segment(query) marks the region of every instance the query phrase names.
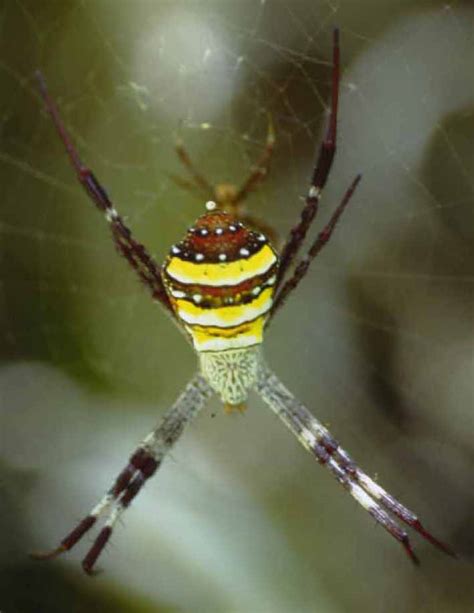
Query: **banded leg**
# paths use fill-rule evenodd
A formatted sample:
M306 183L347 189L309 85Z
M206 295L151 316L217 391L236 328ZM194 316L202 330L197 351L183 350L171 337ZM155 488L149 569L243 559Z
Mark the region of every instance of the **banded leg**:
M177 441L184 429L185 425L197 415L213 392L201 375L196 375L186 387L175 403L164 416L160 423L143 440L131 456L127 465L119 474L111 488L98 503L61 542L59 546L51 551L31 554L34 559L51 559L71 549L92 527L101 516L107 514L103 527L83 560L82 565L85 572L91 574L96 561L111 536L115 524L131 503L148 479L154 474L161 464L165 456Z
M59 136L63 143L71 163L75 171L77 178L99 210L103 212L110 225L114 241L118 250L137 273L139 277L151 291L154 299L158 300L167 310L173 313L169 300L166 294L159 267L143 245L134 239L129 228L125 224L123 220L114 207L106 191L89 168L84 165L65 127L56 104L48 92L45 80L41 72L37 70L36 75L38 81L41 95Z
M180 187L192 193L196 193L209 199L215 200L217 204L229 212L234 213L240 220L240 215L237 207L249 194L257 188L258 184L268 175L269 167L275 144L275 134L271 118L269 118L266 145L260 157L252 167L249 175L240 188L230 183L222 183L212 186L209 182L196 168L182 142L178 141L175 148L179 159L190 175L190 180L171 174L170 178Z
M222 183L212 186L203 175L198 172L185 148L180 140L176 146L176 150L180 160L191 175L190 180L173 174L168 175L174 183L184 190L207 199L214 200L220 208L236 217L240 221L251 228L266 235L274 245L278 245L279 241L277 234L270 225L256 217L245 212L242 203L258 186L268 174L275 143L275 134L271 117L269 117L266 144L261 156L252 167L249 175L240 188L230 183Z
M166 173L169 178L179 187L195 196L200 198L204 198L206 201L214 199L214 192L206 190L205 192L201 191L200 187L195 184L192 180L184 178L178 175L171 173Z
M299 221L296 226L291 229L289 236L283 248L280 260L280 266L276 286L276 290L281 285L285 275L297 254L317 213L322 191L327 181L332 165L336 149L338 104L339 94L340 66L339 33L335 28L333 36L333 60L331 106L329 121L325 137L320 147L319 153L312 177L311 183Z
M215 187L216 197L216 202L221 203L224 209L235 216L238 220L254 230L262 233L269 239L273 246L279 249L281 245L280 239L277 233L273 227L258 217L246 212L243 203L246 198L264 181L268 174L276 140L273 124L271 117L269 115L267 136L265 148L260 157L251 169L251 173L239 189L229 185L219 185Z
M455 556L451 549L436 538L424 528L416 515L388 493L360 469L324 426L300 403L267 367L262 366L260 371L256 389L266 404L277 414L303 445L316 459L319 463L327 467L333 475L362 507L395 538L400 542L413 562L418 563L418 559L414 553L407 532L388 514L391 513L418 532L422 537L447 554Z
M329 240L340 218L351 198L361 179L360 173L356 177L345 194L341 202L334 212L324 229L320 232L308 251L307 255L301 259L295 269L293 274L277 291L271 310L270 319L274 314L283 305L289 295L298 285L307 272L311 263Z
M213 198L214 192L214 188L202 174L197 170L181 140L176 143L175 149L179 159L191 176L191 181L188 181L179 177L172 176L173 180L180 186L191 191L197 190L207 198Z
M255 190L258 186L266 177L268 175L270 164L274 150L276 140L273 123L270 114L268 120L268 125L266 143L265 148L256 163L252 166L250 174L235 194L232 203L235 206L239 205L249 194Z

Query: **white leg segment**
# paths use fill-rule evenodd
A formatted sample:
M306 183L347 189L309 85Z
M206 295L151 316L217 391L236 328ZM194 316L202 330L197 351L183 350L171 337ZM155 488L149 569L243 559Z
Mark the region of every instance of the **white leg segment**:
M262 362L259 372L255 388L266 404L277 414L303 445L320 463L328 468L333 475L348 491L355 500L391 534L401 543L412 560L417 563L417 559L411 547L407 534L386 511L388 511L413 528L427 540L446 553L454 555L449 548L424 529L417 516L388 493L357 466L349 455L332 436L329 431L312 415L308 409L297 400L272 372Z
M33 554L33 557L43 559L54 557L72 548L96 522L100 516L108 513L105 523L83 561L82 566L87 573L91 573L95 563L110 537L115 523L128 507L146 482L157 470L166 454L174 445L187 425L199 412L214 393L201 374L197 374L186 387L175 403L166 413L157 426L143 440L130 458L128 464L121 472L108 492L64 539L56 549L45 553Z

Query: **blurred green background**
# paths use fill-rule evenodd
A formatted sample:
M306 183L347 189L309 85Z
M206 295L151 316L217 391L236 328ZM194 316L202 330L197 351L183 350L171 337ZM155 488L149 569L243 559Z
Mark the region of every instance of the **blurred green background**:
M3 0L0 4L0 49L1 313L0 562L0 610L5 613L186 611L216 613L471 612L474 608L473 370L474 12L471 2L342 0L173 2L135 0L77 1ZM54 546L105 491L135 445L172 402L197 365L193 352L114 251L106 226L77 183L39 97L32 73L40 66L81 153L105 185L139 239L160 259L203 209L203 204L176 186L169 175L183 173L172 147L179 137L212 182L240 182L264 146L268 112L276 125L277 147L269 178L247 205L285 235L298 215L327 112L330 81L331 33L335 24L341 28L342 62L339 151L320 212L319 227L358 171L364 179L330 244L273 325L266 340L266 358L287 385L324 422L371 475L422 517L427 526L460 554L454 562L414 536L422 567L413 569L398 546L314 461L255 397L245 415L225 416L216 401L187 431L174 452L124 518L99 564L106 571L92 580L82 574L79 562L91 539L60 560L44 564L29 561L27 551Z

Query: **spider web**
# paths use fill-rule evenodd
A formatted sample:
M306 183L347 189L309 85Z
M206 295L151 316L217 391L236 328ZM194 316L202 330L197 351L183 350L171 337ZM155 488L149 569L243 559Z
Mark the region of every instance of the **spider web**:
M320 228L357 172L363 172L363 180L330 243L270 329L265 349L271 366L369 471L379 471L381 483L410 506L461 553L472 557L472 408L474 91L472 75L474 12L468 2L410 2L260 1L219 2L71 1L58 4L13 0L0 3L0 73L2 97L0 121L1 235L2 391L4 408L6 492L17 492L4 520L16 524L4 563L36 574L21 555L33 543L55 542L105 489L134 444L173 399L195 369L195 355L115 253L105 224L78 186L31 77L40 66L83 159L93 169L134 232L159 261L204 208L201 199L177 186L172 175L187 177L173 150L180 138L199 169L213 183L241 184L264 147L270 117L278 143L267 180L248 200L248 209L272 225L283 239L298 216L328 111L332 27L340 26L343 67L337 156L317 221ZM465 564L454 567L422 545L418 546L428 568L416 577L392 542L319 470L288 435L254 400L245 418L224 419L217 405L186 434L173 459L142 496L103 563L112 582L102 591L121 595L124 583L134 594L112 610L136 611L141 597L150 598L150 611L160 606L193 611L465 611L472 607L473 590ZM58 565L44 569L60 584ZM31 471L34 485L20 485ZM56 610L64 610L58 588Z

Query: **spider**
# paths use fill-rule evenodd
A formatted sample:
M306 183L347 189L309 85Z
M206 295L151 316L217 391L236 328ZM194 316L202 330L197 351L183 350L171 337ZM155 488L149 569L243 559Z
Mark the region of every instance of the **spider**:
M265 363L261 348L264 330L305 275L311 262L329 240L362 176L356 176L326 225L311 244L305 256L295 261L318 210L321 194L329 175L335 154L340 70L339 36L337 28L333 35L333 57L331 106L327 130L320 148L301 215L278 254L265 233L249 228L239 215L237 204L265 175L273 146L273 132L270 128L265 152L242 189L222 198L207 202L206 212L199 217L181 241L172 246L164 263L160 268L144 246L137 241L115 208L107 193L89 168L83 164L65 128L56 105L48 93L42 73L37 73L41 95L69 157L78 179L93 202L104 213L119 253L124 256L153 296L184 331L198 356L199 370L158 424L140 443L108 491L53 551L31 554L38 559L51 559L69 550L105 515L105 522L82 562L83 570L90 575L98 558L110 538L117 521L130 505L149 478L154 474L189 422L194 419L214 393L218 394L228 410L243 409L250 389L254 389L318 462L325 467L362 507L400 543L413 562L418 563L407 533L400 522L412 528L433 545L454 557L454 552L424 528L417 516L382 488L359 467L326 428L293 395ZM196 173L183 147L179 144L178 153L194 177L194 184L211 194L212 187Z

